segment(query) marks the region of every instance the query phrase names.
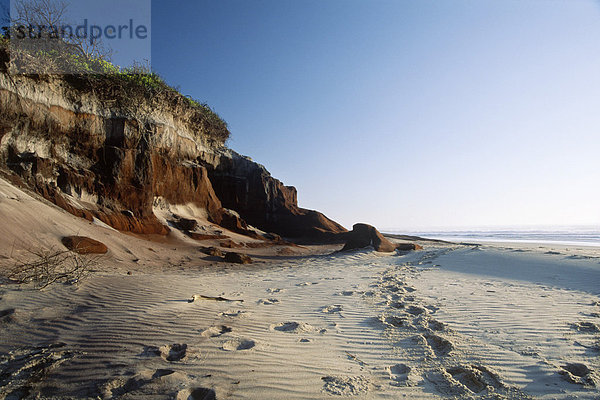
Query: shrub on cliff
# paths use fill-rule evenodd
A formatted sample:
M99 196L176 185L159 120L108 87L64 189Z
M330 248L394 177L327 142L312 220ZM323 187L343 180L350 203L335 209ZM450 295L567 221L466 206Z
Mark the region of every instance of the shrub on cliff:
M8 38L0 36L0 72L8 71L9 63L26 64L30 70L35 70L37 74L21 74L33 79L44 79L45 76L56 75L56 71L70 71L62 77L75 92L92 94L113 110L132 115L138 115L158 109L171 112L189 126L191 132L195 132L218 144L224 144L230 135L227 123L208 105L184 95L166 83L163 78L147 66L137 65L127 68L121 68L101 57L89 56L76 51L71 47L61 47L60 49L38 50L33 54L20 50L9 49L10 43Z

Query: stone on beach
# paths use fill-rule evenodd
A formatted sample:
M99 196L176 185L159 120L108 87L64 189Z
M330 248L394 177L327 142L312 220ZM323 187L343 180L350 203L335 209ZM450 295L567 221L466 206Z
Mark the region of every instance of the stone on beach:
M421 246L414 244L395 244L391 242L386 238L374 227L370 225L362 223L358 223L353 226L353 231L346 233L346 243L342 250L343 251L365 248L365 247L372 246L377 252L392 252L398 249L402 251L422 249Z
M252 259L247 255L233 252L230 252L226 253L223 260L226 262L242 264L248 264L252 263Z
M63 237L61 241L66 248L74 252L81 254L103 254L107 253L108 249L106 245L96 240L87 237L79 236L66 236L68 237Z

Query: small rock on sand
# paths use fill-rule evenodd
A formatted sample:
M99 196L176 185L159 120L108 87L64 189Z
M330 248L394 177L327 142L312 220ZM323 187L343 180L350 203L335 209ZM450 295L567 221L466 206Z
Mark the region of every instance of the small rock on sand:
M233 252L230 252L226 253L223 259L225 262L243 264L248 264L252 263L252 259L247 255Z
M107 253L108 249L106 245L96 240L87 237L79 236L68 236L62 238L62 242L65 247L70 250L79 254L103 254Z

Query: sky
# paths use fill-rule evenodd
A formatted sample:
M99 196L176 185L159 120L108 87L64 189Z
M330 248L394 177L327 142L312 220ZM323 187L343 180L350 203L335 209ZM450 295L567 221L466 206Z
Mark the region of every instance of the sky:
M153 2L153 67L185 93L207 102L228 122L232 135L229 146L261 163L279 180L297 187L300 206L321 211L346 226L365 221L383 229L416 230L507 226L600 225L600 2L579 0L324 0L223 0L207 1Z
M583 225L600 226L600 0L182 0L175 2L152 0L152 67L181 92L208 103L228 122L232 135L228 146L266 166L273 176L298 189L299 206L320 211L348 228L357 222L367 222L383 230L411 231L478 228Z

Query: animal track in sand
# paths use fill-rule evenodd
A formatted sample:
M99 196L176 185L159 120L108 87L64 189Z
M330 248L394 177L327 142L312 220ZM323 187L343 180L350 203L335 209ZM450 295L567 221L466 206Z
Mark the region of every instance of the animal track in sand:
M254 340L239 338L234 338L223 343L222 349L226 351L243 351L252 349L256 346L256 342Z
M218 337L224 335L224 334L232 332L232 328L228 327L224 325L219 325L221 326L212 326L208 328L200 330L201 335L205 337Z
M599 378L595 372L585 365L581 363L569 363L561 367L560 373L566 381L576 384L578 384L589 387L594 387L598 384Z
M365 376L328 376L320 378L325 382L322 390L332 395L345 396L358 395L363 394L369 391L371 387L370 381Z
M186 357L187 351L187 344L174 344L170 345L164 345L159 347L155 346L148 346L144 348L142 355L145 356L159 356L167 361L179 361Z
M278 299L272 298L268 298L270 299L260 299L256 302L259 304L266 305L272 305L276 304L280 302Z

